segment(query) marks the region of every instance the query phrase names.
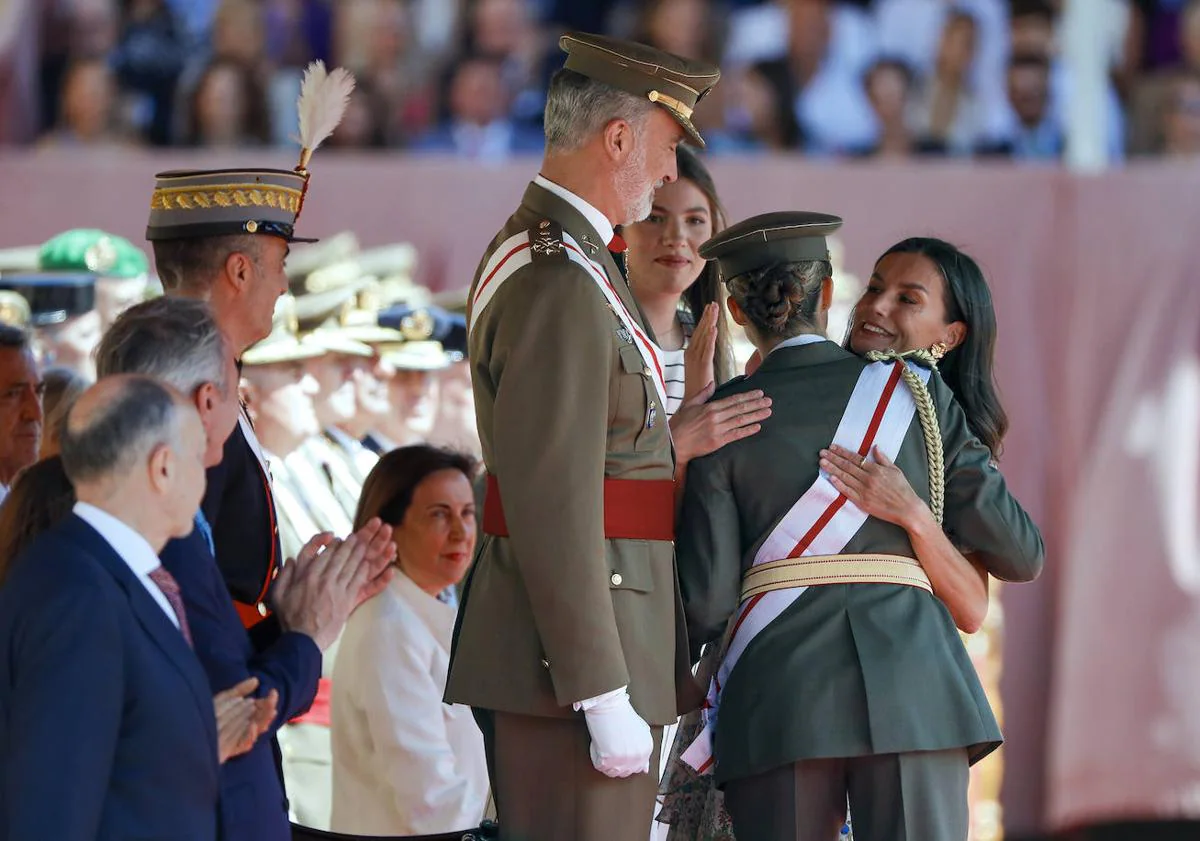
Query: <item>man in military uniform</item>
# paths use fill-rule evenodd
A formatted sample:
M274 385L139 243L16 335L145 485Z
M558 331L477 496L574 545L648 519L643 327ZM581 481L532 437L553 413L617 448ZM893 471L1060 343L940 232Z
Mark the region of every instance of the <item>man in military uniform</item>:
M673 459L661 363L615 255L614 227L646 217L656 185L676 178L675 146L686 139L703 143L689 118L696 103L719 79L719 70L643 46L595 36L568 34L559 41L568 58L549 86L545 117L547 157L518 209L488 247L471 288L469 355L488 483L478 560L466 589L447 682L446 701L471 704L483 729L502 838L644 841L652 819L661 728L699 700L691 676L673 558Z
M106 332L121 312L143 299L148 278L149 265L145 252L125 238L94 229L74 229L59 234L43 244L39 252L39 267L42 271L90 273L96 276L96 308L101 333Z
M320 348L323 353L308 360L304 368L319 388L313 402L322 433L305 441L302 451L318 470L347 518L352 521L355 515L366 474L354 460L353 450L364 450L358 440L368 427L354 434L360 412L359 395L364 385L362 380L372 378L375 365L375 352L371 346L348 337L341 328L337 314L351 306L360 286L351 279L332 286L311 291L305 290L296 296L296 316L303 344Z
M233 344L238 357L270 333L276 301L288 288L284 267L306 183L307 175L277 170L228 170L211 172L170 172L157 175L147 232L165 294L208 300L220 327ZM202 507L213 529L216 559L247 628L256 625L266 614L264 601L271 576L281 560L268 474L262 452L248 418L243 416L227 443L222 463L208 471L208 487Z
M240 359L249 348L271 334L277 300L289 290L284 265L292 242L314 242L294 236L309 181L308 160L317 141L301 149L300 164L293 171L260 168L174 171L157 174L146 233L165 294L207 301L221 330ZM277 508L267 462L245 410L226 444L221 464L208 470L203 512L211 526L215 558L232 598L257 650L270 646L283 631L277 617L271 615L265 601L274 573L283 561L277 524ZM387 572L388 556L375 554L367 560L375 568L376 582ZM278 768L281 763L279 749L274 745Z

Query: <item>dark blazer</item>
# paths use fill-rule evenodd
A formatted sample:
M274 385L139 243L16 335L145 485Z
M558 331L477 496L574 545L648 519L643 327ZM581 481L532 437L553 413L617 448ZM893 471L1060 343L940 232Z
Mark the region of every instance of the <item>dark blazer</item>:
M259 697L274 689L279 691L279 714L269 733L263 735L248 753L228 760L220 769L220 825L222 841L287 841L290 837L287 802L281 776L276 732L282 724L307 710L314 699L322 664L321 652L309 636L297 633L283 633L257 653L236 612L218 568L199 530L186 538L170 541L161 554L161 560L180 586L196 652L205 671L213 695L253 675L260 680Z
M719 784L805 759L964 748L975 761L1001 744L1001 735L978 678L946 607L926 590L891 584L853 584L811 587L749 644L723 688L715 740ZM765 538L817 477L819 450L829 445L865 362L832 342L786 347L770 354L753 376L732 381L715 394L716 398L760 387L773 401L773 413L759 433L690 463L678 532L677 557L690 637L694 645L718 640L740 599L741 578ZM1029 581L1040 573L1044 559L1041 533L1009 492L1001 473L990 465L990 452L969 432L964 414L940 376L933 372L928 383L945 447L945 529L958 545L971 548L993 576L1008 581ZM874 553L916 557L904 529L870 517L845 547L843 554ZM923 434L915 415L895 460L921 498L928 500L928 467Z
M272 499L268 493L261 467L239 424L226 442L221 463L207 471L207 488L201 507L212 528L218 566L233 599L245 605L255 605L264 594L271 572L271 557L279 561L279 542Z
M212 693L199 662L181 634L123 560L93 528L73 514L41 536L18 558L0 593L0 834L2 841L127 841L132 838L213 841L217 836L218 758Z

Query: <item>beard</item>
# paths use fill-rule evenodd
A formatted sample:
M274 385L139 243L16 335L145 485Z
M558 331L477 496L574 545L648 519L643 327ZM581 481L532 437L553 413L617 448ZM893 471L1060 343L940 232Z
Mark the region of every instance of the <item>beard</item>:
M621 200L624 218L621 224L627 225L642 221L649 216L653 205L654 194L659 184L645 184L645 175L647 152L645 144L638 144L617 175L617 190Z

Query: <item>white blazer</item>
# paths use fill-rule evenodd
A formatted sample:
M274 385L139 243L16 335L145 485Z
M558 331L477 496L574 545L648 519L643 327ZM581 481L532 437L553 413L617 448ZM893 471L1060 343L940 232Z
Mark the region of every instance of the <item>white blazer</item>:
M489 789L483 739L468 707L443 701L456 610L423 591L399 571L385 591L356 609L342 633L332 681L331 720L333 802L330 830L348 834L379 835L435 834L477 827L485 812Z

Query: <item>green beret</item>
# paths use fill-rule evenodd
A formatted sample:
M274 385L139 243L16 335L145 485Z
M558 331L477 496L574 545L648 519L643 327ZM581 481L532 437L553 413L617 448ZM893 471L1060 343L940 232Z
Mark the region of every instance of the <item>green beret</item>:
M42 245L39 254L39 267L41 271L76 272L85 272L112 278L138 278L148 274L149 262L144 252L127 239L95 229L75 229L57 235Z

